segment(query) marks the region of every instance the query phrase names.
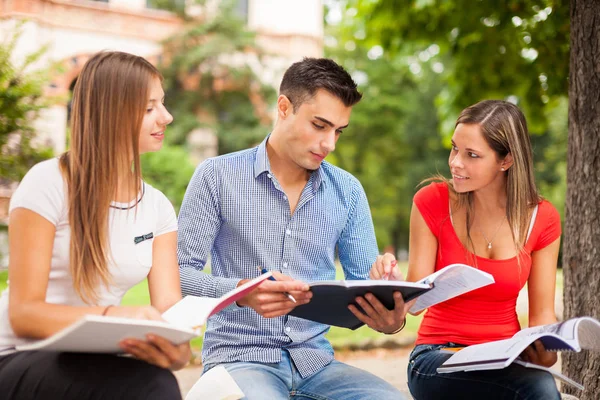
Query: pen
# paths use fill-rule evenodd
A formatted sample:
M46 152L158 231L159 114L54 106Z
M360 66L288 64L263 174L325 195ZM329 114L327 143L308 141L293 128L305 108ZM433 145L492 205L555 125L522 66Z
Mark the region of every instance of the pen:
M290 294L286 292L283 293L288 297L288 299L294 303L297 303L296 299ZM257 266L257 269L263 274L268 272L266 268L263 268L259 266ZM271 275L268 279L272 281L276 281L276 279L272 276Z

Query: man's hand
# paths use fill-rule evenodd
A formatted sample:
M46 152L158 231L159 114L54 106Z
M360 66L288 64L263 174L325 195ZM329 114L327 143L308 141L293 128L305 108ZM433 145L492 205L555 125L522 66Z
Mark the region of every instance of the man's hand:
M386 253L382 256L378 256L376 260L373 264L369 274L370 279L375 280L385 279L386 280L404 280L404 279L398 267L397 266L397 262L394 256L390 253Z
M395 305L393 310L388 310L373 294L369 293L362 297L357 297L356 301L364 311L364 313L352 304L348 306L349 310L362 322L377 331L388 334L397 332L402 326L407 312L414 302L414 300L407 303L404 302L400 292L394 292L394 299Z
M544 346L540 340L536 340L522 352L520 356L524 361L543 366L550 367L557 362L557 353L545 350Z
M254 290L236 303L240 306L252 307L257 313L266 318L271 318L285 315L299 305L305 304L309 302L312 294L309 290L309 285L303 282L295 280L290 277L277 272L273 272L273 277L277 281L265 280ZM295 298L297 302L293 302L286 296L287 292ZM240 280L238 286L247 282L249 280Z

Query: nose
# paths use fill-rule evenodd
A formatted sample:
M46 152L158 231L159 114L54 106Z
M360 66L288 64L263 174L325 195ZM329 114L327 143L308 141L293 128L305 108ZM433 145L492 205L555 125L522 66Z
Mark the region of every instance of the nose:
M161 121L160 121L162 125L167 125L173 122L173 117L169 112L163 104L163 111L161 114Z
M450 159L450 163L449 163L451 167L460 168L464 167L463 166L463 164L460 158L460 156L458 152L454 155L451 154Z
M334 151L336 142L337 141L337 137L335 129L330 129L324 137L321 142L321 148L328 153Z

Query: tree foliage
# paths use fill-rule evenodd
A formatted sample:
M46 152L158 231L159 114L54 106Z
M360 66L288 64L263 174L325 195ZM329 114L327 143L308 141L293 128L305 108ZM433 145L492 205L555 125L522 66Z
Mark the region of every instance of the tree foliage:
M344 26L330 27L330 39L335 37L337 42L326 48L326 55L333 58L345 67L358 82L364 99L353 108L350 126L344 130L336 146L336 150L330 157L332 162L352 173L362 182L368 197L380 248L406 249L408 245L408 231L410 210L413 196L422 180L440 171L446 171L448 153L442 144L436 113L435 99L441 88L440 76L428 68L421 76L410 72L407 54L393 54L374 51L367 41L355 38L353 30ZM345 46L350 40L353 45Z
M409 61L412 71L423 70L423 65L434 63L443 84L436 98L437 115L440 122L440 132L447 142L459 112L465 107L487 98L499 98L515 102L524 112L527 119L534 149L536 178L543 194L552 198L559 209L563 208L564 201L567 117L566 104L569 51L569 6L565 0L505 0L498 2L463 0L349 0L341 2L344 14L341 22L349 33L345 36L354 42L359 38L371 46L381 46L382 50L394 54L413 54Z
M48 101L43 95L43 88L49 72L47 69L37 69L31 68L42 56L47 49L43 47L28 55L19 63L14 62L13 54L21 33L21 27L17 26L15 30L8 35L0 45L0 179L5 179L11 181L19 181L33 165L45 159L52 157L53 153L51 148L35 141L35 132L33 123L41 110L49 105Z
M218 9L211 12L206 7L202 19L192 19L182 32L165 41L163 62L161 67L165 78L167 101L174 114L175 119L169 140L172 144L184 145L188 134L194 129L200 127L209 127L219 138L219 153L226 153L251 146L264 137L271 123L266 110L274 97L275 92L272 87L263 83L258 75L262 68L262 60L263 54L256 44L255 34L248 30L245 23L236 12L237 3L233 1L221 1Z

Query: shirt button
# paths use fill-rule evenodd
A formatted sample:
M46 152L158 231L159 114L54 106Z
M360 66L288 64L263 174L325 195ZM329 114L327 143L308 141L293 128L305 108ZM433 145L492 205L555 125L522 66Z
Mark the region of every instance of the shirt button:
M287 200L287 196L283 196L283 199L286 200Z
M289 230L286 230L286 235L290 235L291 234L291 230L287 229Z
M290 327L286 327L285 329L286 333L288 333L292 330L291 329Z
M288 263L286 262L283 263L283 268L287 268L288 267Z
M272 178L272 175L271 174L267 174L268 178Z

